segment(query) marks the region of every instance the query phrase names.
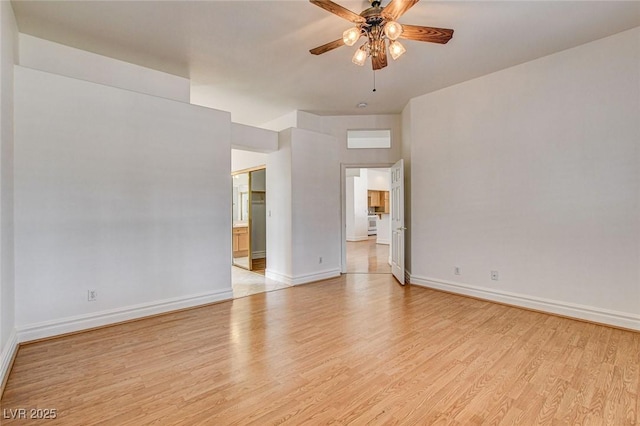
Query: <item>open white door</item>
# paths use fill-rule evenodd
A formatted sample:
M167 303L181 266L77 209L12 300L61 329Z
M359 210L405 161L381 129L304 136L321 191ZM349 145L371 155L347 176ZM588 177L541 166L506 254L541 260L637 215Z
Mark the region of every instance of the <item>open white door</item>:
M391 247L392 273L402 286L405 284L405 238L404 231L406 230L404 222L404 181L403 160L401 159L391 167L391 222L390 224L392 231Z

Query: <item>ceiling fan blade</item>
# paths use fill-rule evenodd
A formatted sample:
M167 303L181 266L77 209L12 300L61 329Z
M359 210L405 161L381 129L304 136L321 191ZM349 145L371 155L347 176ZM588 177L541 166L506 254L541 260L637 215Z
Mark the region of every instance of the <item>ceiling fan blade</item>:
M402 24L403 31L399 38L419 41L446 44L452 37L454 30L431 27L408 25Z
M308 0L313 4L322 8L336 15L353 23L360 23L365 22L365 19L359 15L329 0Z
M391 2L384 8L382 13L386 19L393 21L397 20L401 16L420 0L391 0Z
M383 41L382 43L380 43L381 48L377 55L371 57L372 63L372 67L374 71L377 70L381 69L387 66L387 56L385 44Z
M342 38L337 40L336 40L310 50L310 54L311 53L315 55L319 55L344 45L345 44Z

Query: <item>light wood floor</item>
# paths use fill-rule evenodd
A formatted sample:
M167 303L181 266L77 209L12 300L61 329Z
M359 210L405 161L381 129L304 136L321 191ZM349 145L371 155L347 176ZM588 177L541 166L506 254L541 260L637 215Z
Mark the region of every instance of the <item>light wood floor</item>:
M360 424L523 424L633 425L639 422L639 398L640 334L514 308L412 286L398 286L390 275L367 275L353 274L322 282L249 296L240 299L32 344L20 348L1 403L3 409L57 408L58 419L37 424L87 425L91 424L138 425L146 423L240 425L355 423ZM3 418L2 425L20 423Z
M389 252L390 245L376 244L376 236L370 236L368 240L354 242L350 241L346 241L347 273L382 273L391 274L391 267L388 262Z

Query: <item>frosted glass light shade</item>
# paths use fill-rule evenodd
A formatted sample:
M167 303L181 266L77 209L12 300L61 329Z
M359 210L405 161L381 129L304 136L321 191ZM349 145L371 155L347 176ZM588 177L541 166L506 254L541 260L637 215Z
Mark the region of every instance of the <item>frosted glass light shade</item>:
M353 27L343 32L343 39L344 43L348 46L351 46L355 44L360 37L361 36L361 32L357 27Z
M403 45L398 42L399 41L394 41L389 44L389 50L391 55L394 60L398 59L400 56L406 52L406 50Z
M367 56L367 52L364 50L364 46L358 49L355 53L352 59L353 63L359 66L363 66L366 60Z
M384 32L387 38L391 40L395 40L402 34L403 30L402 25L397 22L393 21L390 21L385 24L384 28Z

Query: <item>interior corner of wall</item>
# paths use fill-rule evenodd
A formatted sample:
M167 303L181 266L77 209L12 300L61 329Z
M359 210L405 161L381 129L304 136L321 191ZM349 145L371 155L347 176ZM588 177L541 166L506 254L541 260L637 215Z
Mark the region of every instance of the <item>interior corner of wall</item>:
M293 132L293 128L290 127L282 130L278 132L278 142L279 148L283 146L282 145L287 143L291 140Z

